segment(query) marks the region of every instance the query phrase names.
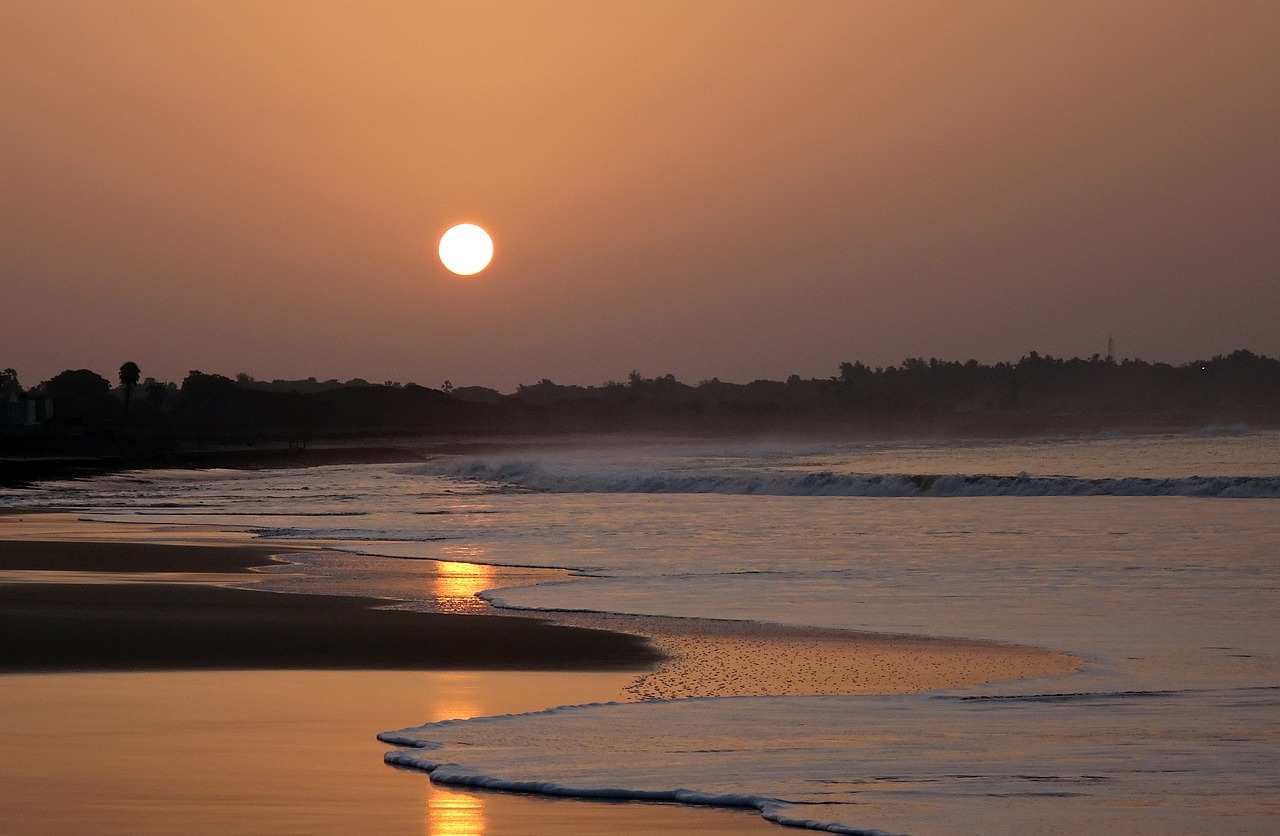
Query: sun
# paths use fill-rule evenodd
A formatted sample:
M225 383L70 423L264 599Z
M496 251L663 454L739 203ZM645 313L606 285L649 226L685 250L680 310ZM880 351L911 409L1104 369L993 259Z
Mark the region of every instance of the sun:
M469 223L454 225L444 233L439 242L439 257L446 268L457 275L470 276L482 271L491 261L494 249L492 239L484 229L477 225Z

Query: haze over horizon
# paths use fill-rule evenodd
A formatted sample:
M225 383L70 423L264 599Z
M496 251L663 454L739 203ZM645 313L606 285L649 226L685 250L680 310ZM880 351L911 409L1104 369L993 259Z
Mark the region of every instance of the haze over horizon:
M849 3L702 2L598 3L47 2L0 4L0 149L7 197L0 205L1 367L14 367L28 387L67 368L89 367L109 378L126 359L158 379L180 381L189 370L274 378L355 378L512 388L544 378L589 386L634 370L688 381L833 376L842 360L889 366L911 357L1010 362L1032 350L1066 357L1104 353L1111 334L1119 356L1178 363L1243 349L1280 356L1280 107L1280 5L1271 2ZM495 238L494 263L473 279L449 275L434 255L440 233L461 220L482 224Z

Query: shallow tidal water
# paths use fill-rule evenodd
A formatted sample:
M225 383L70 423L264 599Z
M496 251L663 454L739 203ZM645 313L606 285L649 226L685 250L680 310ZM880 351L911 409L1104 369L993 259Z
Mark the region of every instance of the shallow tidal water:
M1088 660L1078 674L914 695L698 699L588 706L395 730L402 758L436 770L435 779L466 784L611 798L672 797L688 802L745 805L773 819L848 832L933 833L1203 832L1264 833L1280 829L1280 629L1280 435L1237 429L1186 435L909 444L639 445L437 459L424 465L374 465L263 472L137 473L0 494L0 504L71 506L100 520L228 526L280 541L321 539L349 552L345 557L299 554L268 583L283 588L385 594L426 604L443 594L463 602L476 593L503 607L709 617L992 640L1046 647ZM452 587L424 584L421 560L444 561ZM573 574L526 576L500 566L564 568Z

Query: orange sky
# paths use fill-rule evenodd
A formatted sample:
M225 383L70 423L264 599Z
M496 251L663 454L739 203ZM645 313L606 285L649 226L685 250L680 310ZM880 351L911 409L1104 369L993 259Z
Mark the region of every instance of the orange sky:
M268 378L319 376L512 387L542 379L585 384L670 372L685 381L830 376L845 359L883 366L913 356L1004 361L1033 350L1069 356L1103 352L1112 333L1121 355L1180 362L1242 348L1280 356L1280 3L1260 2L745 2L169 2L6 0L0 4L0 361L30 386L67 367L88 367L113 379L121 361L136 360L146 376L179 380L191 369ZM498 248L491 268L471 280L449 276L433 255L439 234L459 220L486 225Z

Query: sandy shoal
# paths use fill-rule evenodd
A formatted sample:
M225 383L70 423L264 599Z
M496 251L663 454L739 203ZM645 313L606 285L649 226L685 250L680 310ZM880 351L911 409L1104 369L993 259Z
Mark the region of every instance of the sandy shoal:
M970 639L888 634L719 620L569 613L555 615L556 623L644 635L666 657L655 670L640 675L626 687L624 699L666 699L721 696L898 694L1071 673L1085 664L1081 658L1041 648Z

